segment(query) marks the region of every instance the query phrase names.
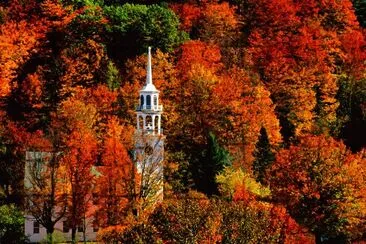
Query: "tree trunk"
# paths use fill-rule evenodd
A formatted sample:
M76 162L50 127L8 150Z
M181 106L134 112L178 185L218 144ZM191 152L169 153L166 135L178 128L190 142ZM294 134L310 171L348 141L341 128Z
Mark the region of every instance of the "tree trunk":
M83 239L85 244L86 244L86 217L84 212L83 226Z
M53 244L53 238L54 226L48 226L46 230L47 234L47 243L52 244Z
M72 239L72 243L75 244L76 242L76 227L73 227L72 229L72 233L71 237Z

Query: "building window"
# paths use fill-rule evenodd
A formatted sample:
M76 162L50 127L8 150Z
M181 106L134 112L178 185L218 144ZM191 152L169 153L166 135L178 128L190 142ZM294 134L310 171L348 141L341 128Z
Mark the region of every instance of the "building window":
M151 106L151 97L152 96L148 95L146 97L146 104L147 106Z
M34 221L33 224L33 233L36 234L40 232L40 224L36 221Z
M144 97L142 94L140 97L140 105L143 106L144 104Z
M158 102L158 100L157 95L154 95L154 105L157 106Z
M69 231L69 227L67 221L63 221L63 231L64 233L68 233Z
M146 115L145 122L146 124L145 129L150 130L154 129L152 127L152 117L148 115L147 117Z
M78 226L78 232L83 232L84 231L84 227L81 225L82 226Z

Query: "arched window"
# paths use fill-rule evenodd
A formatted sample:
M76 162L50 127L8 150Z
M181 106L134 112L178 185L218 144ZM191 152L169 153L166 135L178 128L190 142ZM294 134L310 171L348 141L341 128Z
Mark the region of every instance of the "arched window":
M142 94L140 97L140 105L143 106L144 104L144 97Z
M154 106L157 106L158 104L158 100L157 95L154 95Z
M148 115L147 117L146 115L145 123L146 127L144 127L148 130L152 130L153 129L152 126L152 117Z
M146 102L147 108L150 108L151 104L151 97L152 96L148 95L146 97Z

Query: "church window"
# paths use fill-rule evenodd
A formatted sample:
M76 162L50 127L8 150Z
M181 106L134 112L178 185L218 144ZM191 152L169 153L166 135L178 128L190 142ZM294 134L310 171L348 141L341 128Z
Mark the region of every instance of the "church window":
M84 232L84 226L83 225L79 225L78 228L78 232Z
M154 106L157 106L158 102L158 100L157 95L154 95Z
M151 106L151 97L152 96L148 95L146 97L146 104L147 106Z
M63 221L63 231L64 233L68 233L69 232L69 228L68 223L67 221Z
M153 129L151 128L152 126L152 117L150 116L146 116L146 122L145 120L146 126L147 129Z
M33 233L35 234L39 233L40 229L40 225L39 222L35 221L33 223Z

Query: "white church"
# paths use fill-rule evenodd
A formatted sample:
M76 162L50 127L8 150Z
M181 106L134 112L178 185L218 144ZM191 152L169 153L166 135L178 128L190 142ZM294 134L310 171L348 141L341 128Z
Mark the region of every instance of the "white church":
M140 91L139 98L139 104L136 108L136 113L137 117L136 122L134 161L138 172L141 178L141 196L146 199L144 208L151 207L157 202L162 201L163 197L163 165L164 143L165 136L161 127L161 117L163 110L163 106L160 102L159 97L159 92L153 84L152 76L151 49L149 46L148 51L146 71L146 83ZM46 230L33 216L25 214L25 233L31 243L38 243L44 241L47 235ZM34 152L26 151L25 176L24 183L26 187L31 187L31 183L29 168L38 162L43 160L48 157L50 153L46 152ZM71 240L71 228L70 230L63 218L55 224L55 236L61 237L66 243ZM93 224L95 222L90 218L85 221L85 231L86 241L95 241L97 235L98 227ZM77 239L83 241L84 231L83 225L78 228Z

